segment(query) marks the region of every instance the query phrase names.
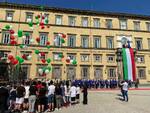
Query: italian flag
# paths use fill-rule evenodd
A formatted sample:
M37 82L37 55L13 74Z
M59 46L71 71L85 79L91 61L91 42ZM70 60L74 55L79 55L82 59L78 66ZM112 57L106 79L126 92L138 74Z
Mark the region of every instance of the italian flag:
M134 53L132 48L122 48L122 51L123 55L122 53L123 59L123 78L124 80L128 80L135 81L136 79L136 71L135 66Z

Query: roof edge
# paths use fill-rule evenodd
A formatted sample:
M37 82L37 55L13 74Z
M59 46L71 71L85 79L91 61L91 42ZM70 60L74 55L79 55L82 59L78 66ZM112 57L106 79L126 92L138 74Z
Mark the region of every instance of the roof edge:
M44 11L48 10L54 12L59 12L66 13L77 14L91 16L89 15L94 16L103 16L112 17L127 18L139 19L150 20L150 16L147 15L133 14L126 13L112 12L99 11L87 10L76 9L68 8L53 7L43 6L36 5L26 4L19 4L4 2L0 2L0 7L9 7L19 9L19 8L24 9L29 9L33 10Z

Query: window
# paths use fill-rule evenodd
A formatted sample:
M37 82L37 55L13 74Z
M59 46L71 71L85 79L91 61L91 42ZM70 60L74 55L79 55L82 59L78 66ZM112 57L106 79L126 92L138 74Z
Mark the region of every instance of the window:
M140 30L140 22L138 21L134 21L134 30Z
M136 40L135 45L136 43L136 48L137 50L141 50L142 48L142 39L136 39L135 42Z
M71 58L69 59L71 60L75 60L76 59L76 55L72 54L67 54L67 57Z
M95 36L93 37L94 39L94 48L100 48L101 44L101 41L99 36Z
M61 40L61 36L60 36L57 34L55 34L54 37L54 46L61 46L62 45Z
M106 37L107 39L107 48L114 48L113 39L113 37Z
M120 29L127 29L127 20L125 19L120 19Z
M43 74L41 73L39 73L39 69L42 69L43 70L45 66L46 68L46 65L37 65L37 77L43 77Z
M25 34L25 38L23 40L23 44L27 44L26 45L30 44L30 39L32 38L32 34L27 32L28 33L23 33Z
M44 54L42 56L40 55L39 54L37 60L39 61L43 59L45 59L46 61L47 55L49 53L43 52Z
M94 78L97 79L103 79L103 74L102 76L103 72L103 71L101 67L94 67Z
M62 15L56 15L55 18L55 24L58 25L62 25Z
M88 17L82 17L82 26L84 27L88 27Z
M112 19L106 19L106 28L111 29L113 27L112 24Z
M49 14L45 13L45 15L44 13L45 19L49 19Z
M69 16L68 19L68 25L71 26L75 26L75 22L76 22L75 18L77 17L73 16Z
M88 48L89 47L89 43L88 36L81 36L82 47L84 48Z
M107 58L107 62L109 63L113 63L115 60L115 56L113 55L108 55Z
M2 39L2 43L5 44L9 44L10 42L10 33L8 32L3 32L3 33L2 37L3 35Z
M13 21L13 15L14 11L6 11L6 21Z
M75 47L76 45L76 35L68 35L68 46L71 47Z
M0 63L2 61L6 61L8 56L9 52L5 51L0 51Z
M116 73L115 68L110 68L112 67L108 68L108 78L110 79L114 78L112 79L116 78Z
M81 61L84 62L88 62L89 60L89 55L81 55Z
M102 55L94 55L94 62L101 62L102 60Z
M61 61L61 57L58 57L60 56L58 55L62 53L54 53L53 56L54 61Z
M100 19L98 18L94 18L93 21L93 26L97 28L101 27L100 26Z
M138 75L139 79L146 79L146 75L145 68L138 68Z
M40 43L38 44L42 45L46 45L46 44L48 40L48 33L40 33Z
M150 31L150 22L146 22L146 25L147 31Z
M30 74L30 65L21 65L21 68L20 73L21 71L20 75L21 79L25 80L26 78L27 80Z
M33 20L33 13L29 12L26 12L26 22L32 22Z
M76 74L76 68L73 66L67 66L67 80L75 80Z
M24 55L28 56L31 55L31 52L27 51L22 51L21 54Z
M148 39L148 49L150 49L150 39Z
M137 63L144 63L145 62L144 57L145 56L137 56Z
M52 69L52 79L61 79L62 73L62 67L60 66L53 66Z
M23 58L25 59L27 60L27 57L30 56L31 56L32 52L30 51L21 51L21 56L23 57L23 55L27 56Z
M82 67L81 69L81 73L82 79L88 79L89 75L89 67Z

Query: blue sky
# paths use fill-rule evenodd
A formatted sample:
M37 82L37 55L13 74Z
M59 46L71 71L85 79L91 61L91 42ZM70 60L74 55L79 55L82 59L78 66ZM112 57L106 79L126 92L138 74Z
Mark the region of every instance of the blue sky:
M100 11L109 12L113 12L128 13L135 14L150 15L150 0L7 0L7 1L12 2L24 4L28 4L41 5L52 7L69 8L77 9L88 10ZM4 1L6 0L0 0L0 1Z

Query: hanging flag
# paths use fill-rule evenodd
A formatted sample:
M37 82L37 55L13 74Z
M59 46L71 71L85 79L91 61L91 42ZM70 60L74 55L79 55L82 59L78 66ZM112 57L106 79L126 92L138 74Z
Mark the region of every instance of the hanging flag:
M123 55L122 53L123 57L123 78L124 80L128 80L135 81L136 79L136 74L135 70L136 72L135 67L134 53L132 48L122 48L122 51Z

